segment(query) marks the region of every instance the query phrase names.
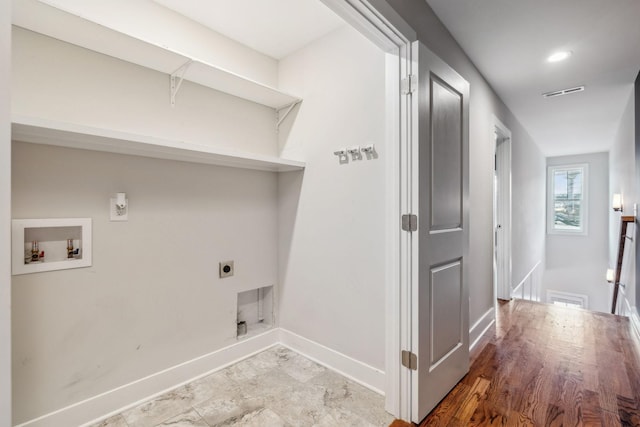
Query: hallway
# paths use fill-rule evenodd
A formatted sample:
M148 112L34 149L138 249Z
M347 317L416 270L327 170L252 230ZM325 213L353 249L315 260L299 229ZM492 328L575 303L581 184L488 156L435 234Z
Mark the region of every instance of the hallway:
M628 318L520 300L499 303L496 324L488 330L473 351L470 372L421 424L421 426L485 426L489 425L576 426L640 426L640 344L631 330Z

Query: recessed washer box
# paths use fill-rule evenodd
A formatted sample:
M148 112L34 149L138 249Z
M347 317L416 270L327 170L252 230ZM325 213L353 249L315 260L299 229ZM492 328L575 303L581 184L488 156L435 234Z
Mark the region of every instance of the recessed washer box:
M91 218L50 218L46 219L12 219L12 274L16 275L85 267L90 267L92 263L91 229L92 223ZM44 257L31 257L33 242L37 242L38 255L44 251ZM72 253L69 257L69 248L72 248Z
M273 302L274 297L273 290L273 286L267 286L237 293L237 323L244 322L243 330L247 334L238 335L238 339L254 336L273 328L274 323ZM237 331L240 332L240 327Z

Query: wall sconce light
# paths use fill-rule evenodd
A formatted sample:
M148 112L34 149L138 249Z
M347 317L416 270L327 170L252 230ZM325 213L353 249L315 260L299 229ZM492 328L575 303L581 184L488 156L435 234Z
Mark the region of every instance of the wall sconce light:
M621 212L623 209L622 198L620 193L614 193L613 195L612 206L613 210L617 212Z
M607 282L612 283L614 280L614 270L612 269L607 269L606 276L606 278Z

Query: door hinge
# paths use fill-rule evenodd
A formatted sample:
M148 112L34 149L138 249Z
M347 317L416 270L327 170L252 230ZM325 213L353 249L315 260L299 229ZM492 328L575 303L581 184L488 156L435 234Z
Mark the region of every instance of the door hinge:
M411 370L417 370L417 356L413 353L409 351L403 350L401 354L402 356L402 365L407 368Z
M401 80L401 89L403 94L410 94L414 92L417 88L417 77L414 75L409 75Z
M402 230L410 232L416 231L417 229L418 223L418 219L416 215L412 214L404 214L406 215L402 215Z

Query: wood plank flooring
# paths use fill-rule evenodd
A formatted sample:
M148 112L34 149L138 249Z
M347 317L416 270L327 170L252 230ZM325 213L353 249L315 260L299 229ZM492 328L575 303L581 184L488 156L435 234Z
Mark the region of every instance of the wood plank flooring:
M473 350L470 371L452 391L422 422L419 426L640 426L640 346L627 318L605 314L520 300L499 303L497 321Z

